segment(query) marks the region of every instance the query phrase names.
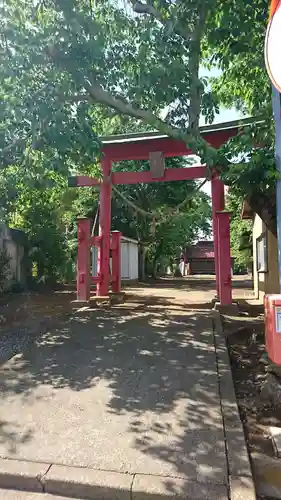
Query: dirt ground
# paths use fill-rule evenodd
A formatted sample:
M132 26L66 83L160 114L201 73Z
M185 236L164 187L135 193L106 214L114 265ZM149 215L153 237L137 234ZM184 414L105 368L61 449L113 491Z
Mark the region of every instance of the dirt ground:
M27 321L36 321L46 319L55 319L63 314L71 311L71 302L76 298L75 289L75 284L56 290L43 289L39 292L31 292L15 294L7 294L0 296L0 328L6 329L21 326ZM189 307L205 309L211 308L211 302L215 295L215 280L214 276L192 276L185 279L162 279L157 281L157 294L154 300L159 303L164 300L172 300L184 303ZM251 285L251 281L243 276L236 276L233 282L233 295L234 299L241 299L248 298L252 295ZM154 282L123 286L127 296L131 299L138 296L140 293L151 296L153 286ZM158 291L162 289L165 290L165 296L161 296ZM167 295L167 285L169 290Z
M71 301L75 299L75 292L71 289L69 289L55 291L45 290L37 293L35 292L31 292L16 294L12 294L2 295L0 298L0 325L5 328L22 326L26 321L38 320L55 318L71 310Z
M261 389L266 377L266 364L262 362L265 351L264 336L264 322L263 315L261 314L254 318L247 318L247 320L237 322L236 327L234 323L229 331L228 342L236 394L241 417L244 425L247 440L250 452L256 451L265 453L270 456L275 456L269 435L269 426L281 427L281 408L277 409L263 401L260 395Z

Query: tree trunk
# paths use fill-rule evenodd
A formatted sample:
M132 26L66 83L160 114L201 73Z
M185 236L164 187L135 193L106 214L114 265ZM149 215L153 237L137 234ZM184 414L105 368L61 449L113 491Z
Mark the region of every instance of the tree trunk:
M182 275L180 267L180 263L177 263L176 268L174 273L174 277L180 278L181 276L182 278Z
M139 243L139 280L141 281L145 281L146 277L145 267L146 255L146 247L141 243Z
M43 263L41 259L39 259L41 258L37 259L37 280L40 281L43 279L45 272L44 264Z
M202 85L199 78L199 72L200 50L200 38L192 42L190 51L189 60L189 71L191 83L190 88L190 95L189 118L189 129L197 136L199 133L199 122L201 107L201 97Z
M276 210L276 193L271 193L273 192L267 194L263 192L261 192L252 195L249 199L249 203L251 207L253 212L257 213L263 221L270 232L277 236Z
M154 259L152 267L152 278L156 280L157 278L157 259Z

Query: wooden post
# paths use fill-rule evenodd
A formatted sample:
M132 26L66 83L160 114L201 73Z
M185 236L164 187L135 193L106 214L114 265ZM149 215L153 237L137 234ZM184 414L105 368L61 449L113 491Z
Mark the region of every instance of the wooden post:
M220 305L232 305L232 294L231 271L231 262L230 239L230 212L223 211L225 212L218 212L217 215L218 224L217 229L219 245L218 261L219 263L219 289Z
M112 190L111 177L111 161L105 157L101 160L101 164L103 173L103 180L100 186L100 204L99 227L99 235L101 238L101 243L98 254L98 276L100 276L100 281L97 285L97 296L107 296L109 291L110 273L110 239L111 217L111 194Z
M220 274L219 257L219 248L218 227L218 223L217 212L223 211L225 207L224 192L224 186L223 182L219 179L217 175L215 174L211 181L212 195L212 216L213 230L214 252L215 262L216 284L217 297L219 300L220 296L219 287L220 279L219 272Z
M91 219L83 218L79 218L77 223L78 225L78 241L77 264L77 300L85 302L90 300L90 255L89 242L91 226Z
M113 231L112 234L112 292L115 293L120 293L121 289L121 243L122 233L118 231Z

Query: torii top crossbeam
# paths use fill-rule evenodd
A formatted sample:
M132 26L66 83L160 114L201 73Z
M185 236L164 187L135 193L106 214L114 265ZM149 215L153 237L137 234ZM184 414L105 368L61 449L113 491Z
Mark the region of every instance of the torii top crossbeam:
M161 151L165 157L185 156L197 153L189 149L184 142L176 140L158 132L150 132L152 133L114 135L100 138L103 145L103 152L107 158L114 162L125 160L145 160L149 159L149 154L153 151ZM253 123L253 119L249 118L235 121L213 125L200 127L200 133L205 140L213 147L218 148L228 140L236 135L241 127L244 127Z
M101 138L103 155L106 160L111 163L127 160L148 160L152 152L158 151L162 153L164 157L188 156L195 153L189 149L184 142L176 140L158 132L152 132L150 133L115 135ZM190 168L166 169L161 178L154 178L149 171L129 172L111 172L111 182L116 185L121 184L131 184L151 182L189 180L203 178L207 177L208 173L207 168L201 165L194 165ZM218 148L228 140L236 135L240 129L253 123L253 119L249 118L248 119L240 120L214 125L201 127L200 132L203 138L213 147ZM98 185L102 182L98 179L87 176L80 175L69 178L69 187L88 187Z

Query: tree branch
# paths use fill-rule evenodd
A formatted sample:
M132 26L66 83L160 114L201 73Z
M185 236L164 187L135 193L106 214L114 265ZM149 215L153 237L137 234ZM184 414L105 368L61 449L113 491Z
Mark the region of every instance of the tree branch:
M89 77L85 76L82 84L89 96L89 101L97 102L116 110L120 114L129 116L141 120L155 129L175 139L183 142L191 149L194 154L198 154L204 162L208 163L210 167L215 165L217 158L217 150L208 144L200 135L198 131L182 130L171 126L149 111L135 106L125 100L112 95L98 84L91 81ZM77 72L73 63L65 59L60 53L54 45L46 49L48 54L56 64L62 66L75 78Z
M189 118L189 127L194 133L198 132L201 109L202 85L199 78L199 71L201 51L201 42L208 10L204 3L198 10L198 17L194 33L194 37L190 44L189 62L188 63L190 78L190 95Z
M58 94L60 101L72 103L87 102L89 101L89 95L87 94L81 94L71 95L60 93L62 94Z
M208 11L207 6L203 4L198 10L198 18L193 32L187 31L175 20L172 30L191 44L189 56L189 70L191 82L190 89L189 123L189 127L192 132L198 133L198 128L200 115L201 101L201 92L202 94L201 83L199 77L199 69L201 46L201 38L204 30L205 22ZM153 5L139 1L141 0L131 0L134 12L141 14L147 14L158 20L161 24L170 28L171 20L167 20Z
M140 14L148 14L152 17L160 22L164 26L170 29L170 24L171 20L167 19L152 5L145 3L143 3L138 0L131 0L134 12ZM193 32L190 30L187 31L184 29L175 21L174 25L172 27L172 32L174 32L189 42L193 37Z
M155 212L148 212L140 207L139 207L132 201L125 196L122 192L118 190L115 185L112 185L112 189L114 193L115 193L128 205L137 213L145 217L156 218L154 217L160 218L160 214Z
M164 21L163 17L157 9L151 5L147 4L148 3L143 3L137 0L131 0L133 7L134 12L142 14L145 13L150 15L159 21L162 22Z
M115 97L98 85L87 82L84 85L86 90L87 90L91 99L114 109L124 115L130 116L143 121L163 133L177 140L183 141L184 143L188 145L194 154L198 154L201 156L207 155L212 158L216 157L217 153L215 149L210 146L203 138L198 135L194 136L188 131L184 131L174 127L170 126L151 112L134 106L126 101Z

